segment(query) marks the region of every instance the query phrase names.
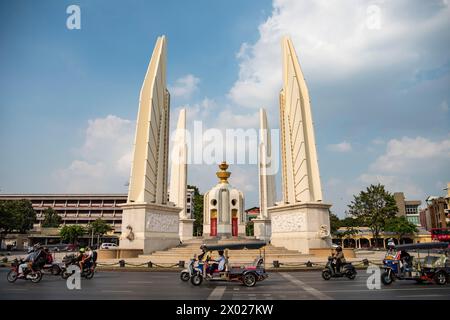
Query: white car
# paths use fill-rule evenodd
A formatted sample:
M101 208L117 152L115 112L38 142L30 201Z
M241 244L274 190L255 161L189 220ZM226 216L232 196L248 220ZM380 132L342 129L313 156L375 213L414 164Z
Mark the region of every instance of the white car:
M115 243L102 243L100 247L102 249L106 249L118 247Z

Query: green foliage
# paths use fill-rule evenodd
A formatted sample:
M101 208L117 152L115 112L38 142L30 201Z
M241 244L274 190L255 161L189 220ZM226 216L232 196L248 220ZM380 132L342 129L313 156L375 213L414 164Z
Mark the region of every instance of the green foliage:
M336 234L336 232L340 227L340 220L336 215L331 212L329 212L330 220L330 230L331 234Z
M77 242L78 238L85 234L85 228L79 225L66 225L61 228L60 232L60 236L63 241L66 241L73 244Z
M409 221L408 221L406 217L404 216L399 217L395 216L387 220L386 223L384 230L386 231L393 232L396 234L399 239L408 234L413 234L418 232L417 226Z
M348 236L353 235L359 232L356 228L357 227L366 226L363 221L359 218L347 217L343 219L339 219L339 217L331 212L330 213L330 230L331 234L335 235L339 238L340 238ZM342 232L342 230L338 233L339 228L344 228L342 227L346 227L346 231Z
M105 221L100 218L97 219L88 225L87 229L87 233L96 235L101 236L111 231L112 231L112 227Z
M23 200L12 200L4 201L0 203L0 233L4 235L13 232L25 233L29 230L33 228L33 224L36 220L36 214L29 200L21 199Z
M395 200L393 195L386 191L383 185L379 184L369 186L366 191L362 191L356 196L354 198L348 206L350 215L360 220L370 228L377 244L378 242L380 232L384 229L387 220L395 216L398 211Z
M192 189L194 189L193 207L194 213L194 235L199 235L200 237L203 233L203 201L204 197L203 194L200 194L199 189L195 186L188 185L187 188Z
M42 227L47 228L57 228L61 225L62 221L62 219L58 214L53 208L47 208L43 213L44 219L42 223Z
M340 239L347 238L349 238L359 233L359 230L354 228L355 227L344 227L345 229L335 233L335 236Z
M246 223L246 236L254 236L254 223L251 221L250 221Z

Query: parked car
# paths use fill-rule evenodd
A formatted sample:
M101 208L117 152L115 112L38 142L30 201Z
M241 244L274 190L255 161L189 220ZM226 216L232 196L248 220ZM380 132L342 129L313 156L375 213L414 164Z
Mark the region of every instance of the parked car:
M71 251L71 252L79 250L78 249L78 245L74 244L69 244L68 246L67 244L66 251Z
M113 243L102 243L100 247L100 249L107 249L114 248L118 247L117 244Z

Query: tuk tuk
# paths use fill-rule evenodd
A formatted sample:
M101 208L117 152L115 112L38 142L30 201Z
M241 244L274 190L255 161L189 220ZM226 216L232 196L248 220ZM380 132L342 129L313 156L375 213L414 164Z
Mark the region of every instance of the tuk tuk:
M212 269L210 265L211 260L207 259L206 263L194 264L195 259L191 259L188 269L189 269L191 283L195 286L199 286L203 280L210 281L237 281L248 287L252 287L255 286L256 282L264 280L268 277L264 267L265 261L265 242L249 242L247 243L234 243L219 245L204 245L203 248L210 256L213 251L224 251L223 255L224 261L222 271L220 268ZM228 258L228 250L243 250L246 249L259 249L259 256L255 258L254 262L250 265L242 266L230 265Z
M423 243L396 245L394 248L394 253L389 253L383 261L383 271L381 275L381 280L384 285L389 285L396 280L414 280L419 283L424 282L433 282L442 285L448 283L450 274L450 265L448 259L449 243L445 242L432 242L428 243Z

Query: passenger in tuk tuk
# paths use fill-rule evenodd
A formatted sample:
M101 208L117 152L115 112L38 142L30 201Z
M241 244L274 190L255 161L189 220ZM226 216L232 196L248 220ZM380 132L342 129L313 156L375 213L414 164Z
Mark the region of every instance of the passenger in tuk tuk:
M219 255L218 259L214 260L214 261L210 266L208 271L211 277L215 270L224 271L225 265L226 260L224 256L224 251L222 250L220 250L218 251Z
M412 258L408 252L404 250L402 250L399 257L402 264L401 267L404 273L405 272L411 271L412 263Z

